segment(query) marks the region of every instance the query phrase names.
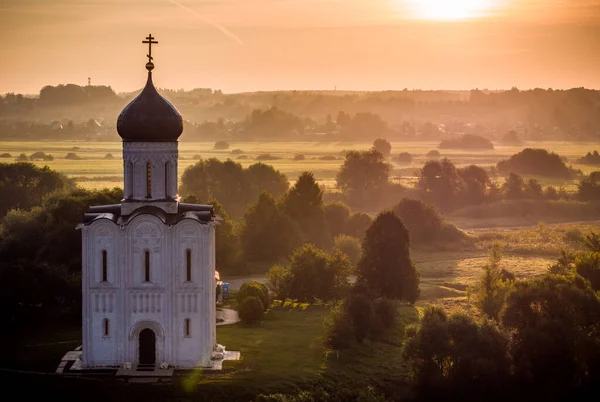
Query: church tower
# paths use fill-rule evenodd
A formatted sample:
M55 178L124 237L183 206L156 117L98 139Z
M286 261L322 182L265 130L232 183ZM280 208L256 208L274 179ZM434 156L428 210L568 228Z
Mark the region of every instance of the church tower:
M153 60L150 47L157 43L150 34L144 42L149 45L147 82L141 93L118 116L117 129L123 141L124 198L120 204L90 207L79 227L82 232L82 335L83 341L82 364L85 368L115 366L131 363L133 368L140 365L150 367L166 363L177 368L209 367L216 343L215 216L212 206L181 203L177 194L178 174L178 139L183 130L182 116L175 107L158 93L152 82Z

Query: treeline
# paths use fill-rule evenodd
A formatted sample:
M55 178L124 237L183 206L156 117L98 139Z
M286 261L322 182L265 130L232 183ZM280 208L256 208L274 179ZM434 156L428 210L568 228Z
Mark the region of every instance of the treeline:
M267 139L289 140L301 135L312 135L335 140L372 140L384 134L394 140L444 139L464 134L481 136L494 140L501 140L510 130L517 130L520 140L594 140L600 137L600 118L595 107L600 98L600 92L578 88L569 90L543 90L491 92L475 90L470 92L414 91L361 92L309 91L262 92L243 94L224 94L219 90L197 89L189 91L161 90L191 123L187 128L185 140L246 139ZM84 114L83 105L87 109L97 104L104 107L95 109L98 118L113 120L120 110L137 92L119 95L107 86L80 86L70 84L44 87L37 98L10 93L0 97L0 116L7 119L22 118L38 120L45 115L44 109L63 108L78 116L66 116L73 120Z

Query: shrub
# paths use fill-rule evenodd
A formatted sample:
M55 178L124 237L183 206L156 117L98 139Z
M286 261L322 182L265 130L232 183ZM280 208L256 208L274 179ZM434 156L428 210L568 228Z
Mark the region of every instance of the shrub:
M233 149L231 152L231 154L237 155L242 154L245 152L241 149Z
M335 249L339 250L343 253L348 256L354 268L359 261L362 254L361 242L358 238L342 234L334 237L334 245Z
M43 157L43 161L53 161L54 159L53 155L47 154Z
M409 152L402 152L404 153L400 153L396 158L396 162L402 165L407 165L411 164L413 159Z
M348 297L347 311L352 320L354 331L354 337L358 343L362 343L364 339L369 338L375 326L375 321L374 307L372 302L367 295L361 294L353 294Z
M439 149L495 149L492 143L489 139L476 135L467 134L458 138L454 138L442 140L439 145Z
M197 160L202 160L202 156L197 154L193 156L192 159Z
M440 152L436 150L430 150L426 155L427 157L432 158L440 158L441 156Z
M0 158L10 158L13 156L9 153L2 153L1 155L0 153Z
M347 313L344 305L341 304L332 309L329 315L325 317L323 324L324 336L324 345L333 349L344 349L348 348L352 345L354 338L354 330L351 317Z
M592 154L592 152L588 152L585 157L579 158L576 162L579 164L600 165L600 154L595 149Z
M104 157L105 160L110 160L114 159L114 155L113 157L112 153L107 153Z
M376 139L373 143L373 148L384 156L389 156L391 152L392 147L390 142L384 139L379 138L381 139Z
M290 273L289 269L285 266L277 264L272 266L266 274L267 284L269 288L274 294L276 299L280 300L284 300L289 297L289 289Z
M269 306L269 298L268 289L266 285L258 281L250 281L244 283L240 288L237 294L236 299L238 303L249 297L255 297L260 300L265 312Z
M514 173L525 175L537 175L547 177L552 177L570 179L572 175L570 170L565 164L558 154L542 149L528 148L512 156L507 160L500 161L497 165L498 170L503 174Z
M259 298L253 296L249 296L242 299L238 304L238 313L240 318L242 322L246 323L250 323L255 322L261 320L264 314L264 308L263 304Z
M466 238L465 234L455 226L444 221L442 217L434 207L419 200L404 198L393 208L394 213L400 217L409 231L411 239L414 243L422 243L435 241L446 242L458 241Z
M65 159L74 160L78 160L82 158L80 157L75 153L69 152L71 153L67 153L67 156L66 154Z
M229 144L227 141L217 141L214 145L214 149L217 150L224 150L228 149L230 145Z
M269 160L277 160L282 159L278 156L276 156L268 153L265 153L257 155L255 159L260 161Z
M29 157L29 160L43 159L46 155L44 152L39 151L34 153Z
M28 157L23 153L21 153L16 159L17 163L18 162L28 161Z
M301 154L296 154L295 156L294 154L293 160L298 161L305 160L305 156Z

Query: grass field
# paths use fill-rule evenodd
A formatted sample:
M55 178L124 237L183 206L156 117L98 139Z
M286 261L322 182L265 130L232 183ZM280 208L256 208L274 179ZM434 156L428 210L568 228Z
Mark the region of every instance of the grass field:
M281 159L265 161L284 173L293 182L301 172L308 170L313 172L320 184L331 190L335 187L335 175L343 161L344 150L363 150L372 147L370 142L248 142L230 143L230 150L213 150L214 142L181 142L180 147L179 174L196 161L195 157L224 159L231 158L246 166L256 162L256 158L259 154L268 153ZM84 142L66 141L64 142L0 142L0 154L9 152L13 158L5 158L0 161L13 161L19 154L24 153L28 156L37 151L41 151L54 156L54 161L45 162L39 161L34 163L48 166L78 180L81 186L94 189L106 187L122 186L122 175L121 142ZM533 142L522 146L496 146L495 150L487 151L441 150L442 157L447 157L460 167L472 164L491 166L527 147L536 147L551 150L566 158L573 167L588 173L596 169L590 166L574 164L576 159L595 149L600 149L600 144L593 143L545 142ZM414 157L411 166L400 166L389 160L394 166L393 179L410 187L415 181L415 172L429 159L425 156L430 150L437 149L438 141L432 142L393 142L392 155L407 151ZM545 185L564 186L567 191L575 190L576 180L566 182L543 178L541 182ZM63 157L69 152L75 152L81 160L68 160ZM305 155L305 159L298 161L291 160L297 154ZM244 153L240 155L233 155L230 151L234 149L241 149ZM115 156L114 160L105 160L104 156L109 153ZM319 158L333 156L337 160L323 160Z

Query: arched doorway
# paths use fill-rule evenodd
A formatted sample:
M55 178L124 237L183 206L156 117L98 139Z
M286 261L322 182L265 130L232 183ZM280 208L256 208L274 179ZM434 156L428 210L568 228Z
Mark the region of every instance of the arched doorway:
M156 336L154 331L148 328L142 330L139 334L139 365L154 365L156 361Z

